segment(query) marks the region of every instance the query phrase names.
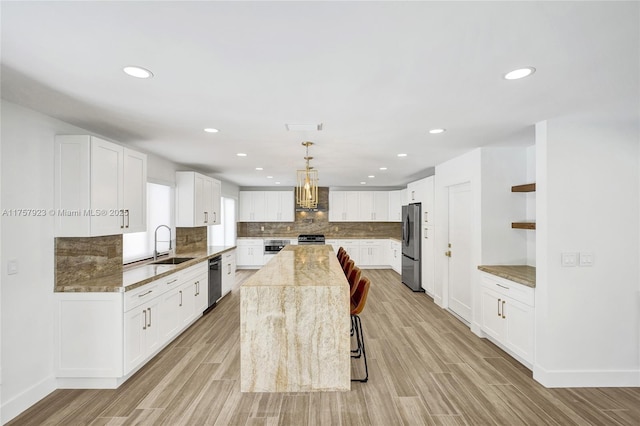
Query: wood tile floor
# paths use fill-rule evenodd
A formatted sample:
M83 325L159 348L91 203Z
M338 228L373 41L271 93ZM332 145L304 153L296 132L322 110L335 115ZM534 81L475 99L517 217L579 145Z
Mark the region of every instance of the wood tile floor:
M491 343L472 334L469 329L450 314L436 306L428 296L414 293L400 283L399 275L390 270L365 270L363 274L371 279L372 287L362 319L370 368L369 383L354 383L350 392L270 394L249 394L239 392L239 284L251 275L252 271L239 271L235 290L223 299L215 309L197 322L117 390L57 390L12 421L10 425L381 425L640 425L640 388L546 389L533 380L530 372ZM361 374L360 364L353 362L353 374Z

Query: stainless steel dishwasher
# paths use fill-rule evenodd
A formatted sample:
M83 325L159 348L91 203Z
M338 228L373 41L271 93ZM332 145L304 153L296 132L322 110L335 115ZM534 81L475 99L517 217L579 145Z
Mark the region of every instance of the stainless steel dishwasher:
M208 307L205 311L205 313L211 310L215 305L217 301L221 298L222 294L221 290L222 272L222 256L217 256L209 260L208 295Z

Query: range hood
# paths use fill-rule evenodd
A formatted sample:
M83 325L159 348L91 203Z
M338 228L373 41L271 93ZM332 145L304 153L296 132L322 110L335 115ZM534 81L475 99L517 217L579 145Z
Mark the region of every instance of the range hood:
M324 212L328 211L329 205L329 187L318 187L318 203L317 208L310 209L301 207L296 205L295 212L313 212L320 211Z

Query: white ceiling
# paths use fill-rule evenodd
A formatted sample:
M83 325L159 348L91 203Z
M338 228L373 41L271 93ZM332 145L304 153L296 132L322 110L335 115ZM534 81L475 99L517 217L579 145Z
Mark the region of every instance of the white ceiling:
M311 164L319 170L321 186L394 186L400 186L426 173L427 169L473 148L493 144L533 145L533 124L538 121L604 106L621 125L638 125L640 17L638 2L147 2L1 2L2 97L94 132L243 186L295 185L295 170L304 166L304 139L313 141ZM534 76L518 81L505 81L502 74L525 65L538 68ZM154 78L140 81L121 72L125 65L139 65L154 71ZM321 132L287 132L285 124L324 123ZM447 127L445 134L429 135L428 128ZM221 129L216 135L203 132L205 126Z

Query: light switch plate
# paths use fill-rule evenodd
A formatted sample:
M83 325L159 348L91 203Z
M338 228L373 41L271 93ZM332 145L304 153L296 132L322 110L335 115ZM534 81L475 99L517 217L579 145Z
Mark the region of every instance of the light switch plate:
M582 267L588 267L592 266L594 261L594 257L593 253L589 252L581 252L579 256L579 265Z
M19 269L18 264L18 260L15 258L9 258L7 264L7 274L10 275L17 274Z
M573 267L577 266L579 254L577 253L562 253L561 258L561 266L564 267Z

